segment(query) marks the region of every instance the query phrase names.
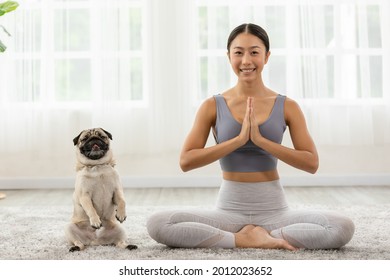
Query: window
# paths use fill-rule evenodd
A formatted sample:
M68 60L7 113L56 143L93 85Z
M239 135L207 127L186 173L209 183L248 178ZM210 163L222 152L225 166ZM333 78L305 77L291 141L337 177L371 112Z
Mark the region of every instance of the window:
M280 93L304 99L347 99L384 98L384 76L385 51L383 44L384 36L390 36L382 31L383 19L389 16L385 1L361 2L357 1L214 1L197 0L199 48L198 68L200 79L199 100L235 85L236 78L230 69L226 55L225 43L231 30L242 23L253 22L265 28L270 37L271 57L264 71L266 85Z
M144 64L143 39L143 1L139 0L93 1L79 0L67 1L54 0L50 1L26 1L19 7L15 17L14 29L23 29L24 32L15 32L15 46L10 58L16 62L9 64L13 66L13 77L23 77L15 87L11 87L7 99L14 102L51 102L65 104L71 102L87 102L91 100L102 100L134 102L143 102L146 98L143 79Z

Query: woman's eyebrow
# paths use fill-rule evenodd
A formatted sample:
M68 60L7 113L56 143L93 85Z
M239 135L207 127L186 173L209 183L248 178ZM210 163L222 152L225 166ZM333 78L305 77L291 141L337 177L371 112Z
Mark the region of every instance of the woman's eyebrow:
M252 46L250 47L249 48L249 49L260 48L261 50L261 47L259 46ZM245 48L238 46L237 46L232 49L241 49L241 50Z

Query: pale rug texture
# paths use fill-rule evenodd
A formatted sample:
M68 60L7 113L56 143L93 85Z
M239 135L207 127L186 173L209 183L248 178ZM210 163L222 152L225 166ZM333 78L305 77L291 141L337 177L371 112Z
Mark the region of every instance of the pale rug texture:
M339 211L350 217L355 221L356 229L354 237L348 245L338 250L302 250L295 252L280 250L246 249L172 249L157 243L148 236L145 226L147 217L156 210L162 210L162 207L127 207L128 218L123 225L129 237L129 241L139 246L137 250L130 251L110 246L103 246L89 247L85 250L80 252L68 252L69 247L64 238L64 229L70 218L72 209L65 207L30 207L26 208L14 207L0 207L0 260L126 260L130 259L143 260L147 259L180 260L194 259L199 260L217 260L221 259L232 260L242 259L247 260L261 259L270 260L314 260L318 259L333 260L390 260L390 254L390 205L382 205L375 206L362 206L328 207L321 205L296 205L295 208L327 209ZM184 208L173 206L169 208Z

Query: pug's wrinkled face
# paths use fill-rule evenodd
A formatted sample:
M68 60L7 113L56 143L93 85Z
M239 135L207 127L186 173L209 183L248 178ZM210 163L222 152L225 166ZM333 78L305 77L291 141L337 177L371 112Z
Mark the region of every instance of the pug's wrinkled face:
M101 128L94 128L92 129L84 130L75 138L73 140L74 145L77 145L81 154L82 154L89 159L94 160L98 160L105 156L105 155L110 148L110 138L112 141L112 135L108 132Z

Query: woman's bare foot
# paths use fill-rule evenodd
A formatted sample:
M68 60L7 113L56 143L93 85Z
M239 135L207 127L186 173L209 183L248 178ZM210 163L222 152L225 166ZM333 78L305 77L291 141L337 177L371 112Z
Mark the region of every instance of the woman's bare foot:
M250 225L246 225L248 226L243 227L240 231L235 234L236 247L247 248L252 248L275 249L285 249L294 251L298 249L291 245L285 240L272 237L266 230L258 226Z
M253 230L256 226L252 225L247 225L243 227L238 233L247 233Z

